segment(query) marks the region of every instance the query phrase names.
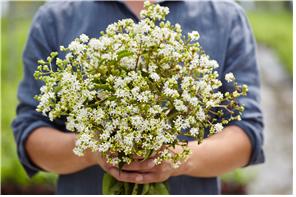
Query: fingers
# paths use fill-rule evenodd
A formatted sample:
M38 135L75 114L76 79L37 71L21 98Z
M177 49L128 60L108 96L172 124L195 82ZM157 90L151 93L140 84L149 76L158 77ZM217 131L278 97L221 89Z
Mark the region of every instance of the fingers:
M150 183L162 182L169 178L172 170L172 168L167 163L163 163L165 164L158 165L154 167L152 171L142 172L144 171L127 171L125 170L119 171L119 169L115 167L113 167L108 170L110 174L118 180L121 181L141 184Z
M153 171L159 173L165 173L171 169L171 165L165 162L160 163L162 164L156 165L153 169Z
M147 159L149 160L139 161L135 161L127 165L124 165L122 169L128 171L139 171L144 172L149 171L155 167L155 163L154 163L153 159Z
M166 180L169 176L167 176L164 174L154 172L152 173L142 173L134 172L120 171L116 168L111 168L109 171L109 173L119 181L126 182L141 184L151 183L162 182Z
M141 183L139 182L143 181L143 175L140 173L134 172L130 172L120 171L116 168L111 168L110 170L109 168L109 173L119 181L135 183Z
M103 170L108 171L109 169L115 167L113 165L109 164L105 158L101 156L99 158L98 164L99 162L99 164Z

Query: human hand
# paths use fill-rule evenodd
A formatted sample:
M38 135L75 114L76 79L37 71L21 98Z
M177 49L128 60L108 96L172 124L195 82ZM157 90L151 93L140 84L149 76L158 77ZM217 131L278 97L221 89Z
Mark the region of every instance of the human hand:
M170 178L168 177L181 175L183 173L180 173L180 168L175 169L170 162L165 161L158 165L154 165L153 159L147 159L149 160L141 161L136 161L124 166L120 172L117 167L113 167L109 168L108 172L119 181L136 183L139 184L153 183L162 182Z
M128 165L124 165L121 171L116 167L114 166L106 166L107 170L108 174L109 173L119 181L135 183L140 184L153 183L162 182L166 180L170 177L172 176L176 176L184 174L185 170L186 167L185 162L178 167L179 168L174 168L171 162L169 161L163 161L161 164L157 165L153 162L155 157L153 157L143 161L135 161Z
M107 162L106 158L103 157L101 153L97 151L98 152L94 152L90 150L87 150L85 153L85 157L88 163L92 164L93 165L99 165L104 171L109 172L110 169L114 167L115 167L108 163Z

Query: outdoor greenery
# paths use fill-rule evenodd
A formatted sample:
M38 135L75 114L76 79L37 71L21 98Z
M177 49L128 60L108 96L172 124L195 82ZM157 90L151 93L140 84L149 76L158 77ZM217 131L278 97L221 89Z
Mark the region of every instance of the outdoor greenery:
M17 158L15 144L11 127L11 123L15 116L15 111L17 103L17 87L22 77L22 53L27 37L32 18L24 17L18 18L15 20L7 17L1 19L2 26L1 35L1 105L1 139L2 143L1 150L1 180L2 184L10 182L23 185L36 184L53 184L57 176L46 173L41 173L30 180L26 175ZM249 19L258 42L266 45L275 49L288 72L292 75L292 13L286 11L276 12L248 12ZM228 174L223 177L224 180L234 180L245 184L247 182L245 177L240 175L240 170Z
M269 47L273 48L279 56L279 57L286 69L289 73L292 78L293 72L293 25L292 27L293 19L292 12L288 11L280 10L282 11L252 11L248 12L248 17L254 33L258 42L264 44Z
M27 37L31 21L28 19L20 19L13 22L13 26L7 18L1 18L2 27L1 38L2 42L1 47L1 95L2 93L1 102L1 107L2 111L1 118L1 138L2 142L1 151L1 182L4 183L11 182L25 185L43 183L53 183L54 175L49 176L45 173L42 173L30 180L26 175L17 158L15 145L12 130L10 125L15 115L15 111L17 103L17 88L22 76L22 53Z

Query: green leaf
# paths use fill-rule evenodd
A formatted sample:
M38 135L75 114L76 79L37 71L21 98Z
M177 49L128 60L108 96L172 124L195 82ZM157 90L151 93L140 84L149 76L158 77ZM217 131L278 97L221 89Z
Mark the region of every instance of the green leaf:
M37 63L42 65L47 63L43 60L41 59L37 61Z
M121 189L122 183L118 181L113 177L109 174L108 173L104 173L102 187L102 194L105 195L109 195L116 194L120 193Z
M127 50L121 50L123 51L119 51L117 54L118 61L119 60L123 58L123 57L127 57L133 55L133 53Z
M124 194L126 195L130 194L130 190L131 184L127 182L125 182L123 183L124 187Z
M95 88L99 89L108 90L112 90L112 89L109 85L105 84L95 84Z
M169 193L168 189L165 184L166 183L155 183L155 194L162 195L169 195Z
M53 58L57 56L58 54L59 53L54 51L50 53L50 56Z
M123 183L118 181L116 181L116 183L111 187L109 191L111 195L114 195L123 194L124 190L123 192L124 187L123 189Z
M147 195L154 195L155 193L155 188L153 182L151 185L150 183L149 189Z
M138 184L137 195L140 195L142 193L143 189L143 184Z
M54 88L54 92L57 93L62 89L62 86L55 86Z
M149 158L153 153L154 150L149 150L145 156L146 157L142 160L145 160Z
M132 195L137 195L138 191L138 187L139 185L138 184L134 184L133 191L132 190Z
M144 184L143 187L141 195L142 194L143 195L147 195L149 193L150 185L151 184Z
M104 173L102 185L102 191L103 195L108 195L109 193L109 189L111 186L113 181L111 175L110 175L106 173Z
M198 144L199 144L203 141L204 137L204 131L205 130L201 129L199 134L198 137Z

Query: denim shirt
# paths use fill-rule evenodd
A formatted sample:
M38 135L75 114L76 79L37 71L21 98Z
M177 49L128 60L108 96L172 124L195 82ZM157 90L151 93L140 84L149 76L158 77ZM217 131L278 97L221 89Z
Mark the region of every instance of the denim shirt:
M249 138L252 145L252 152L247 166L264 162L263 143L263 123L260 105L260 80L256 58L256 46L253 35L244 12L241 7L231 1L203 1L181 2L174 1L170 2L160 2L161 5L169 7L170 12L167 18L172 24L179 23L183 28L183 34L197 29L200 35L200 44L207 54L218 62L220 66L217 70L223 83L221 91L226 91L230 89L222 76L229 72L233 72L239 84L247 84L249 88L248 96L239 98L239 102L245 105L245 110L242 116L242 120L230 123L243 129ZM37 67L37 60L46 58L51 51L59 51L59 45L67 46L75 38L83 33L91 37L98 37L100 31L104 30L109 24L125 18L131 18L138 22L137 18L124 3L118 1L100 2L87 1L59 2L49 2L40 7L34 18L23 54L24 75L18 90L19 103L17 109L17 115L12 124L19 158L28 175L32 176L42 169L36 166L29 158L24 146L26 139L36 128L45 127L51 127L67 133L63 120L57 120L53 122L35 110L38 103L33 99L34 95L39 94L42 82L34 80L33 74ZM58 176L57 194L101 194L101 186L103 171L99 166L93 166L72 174ZM171 194L220 194L219 178L215 177L206 178L200 177L178 176L169 178L169 188ZM60 54L61 59L66 54Z

